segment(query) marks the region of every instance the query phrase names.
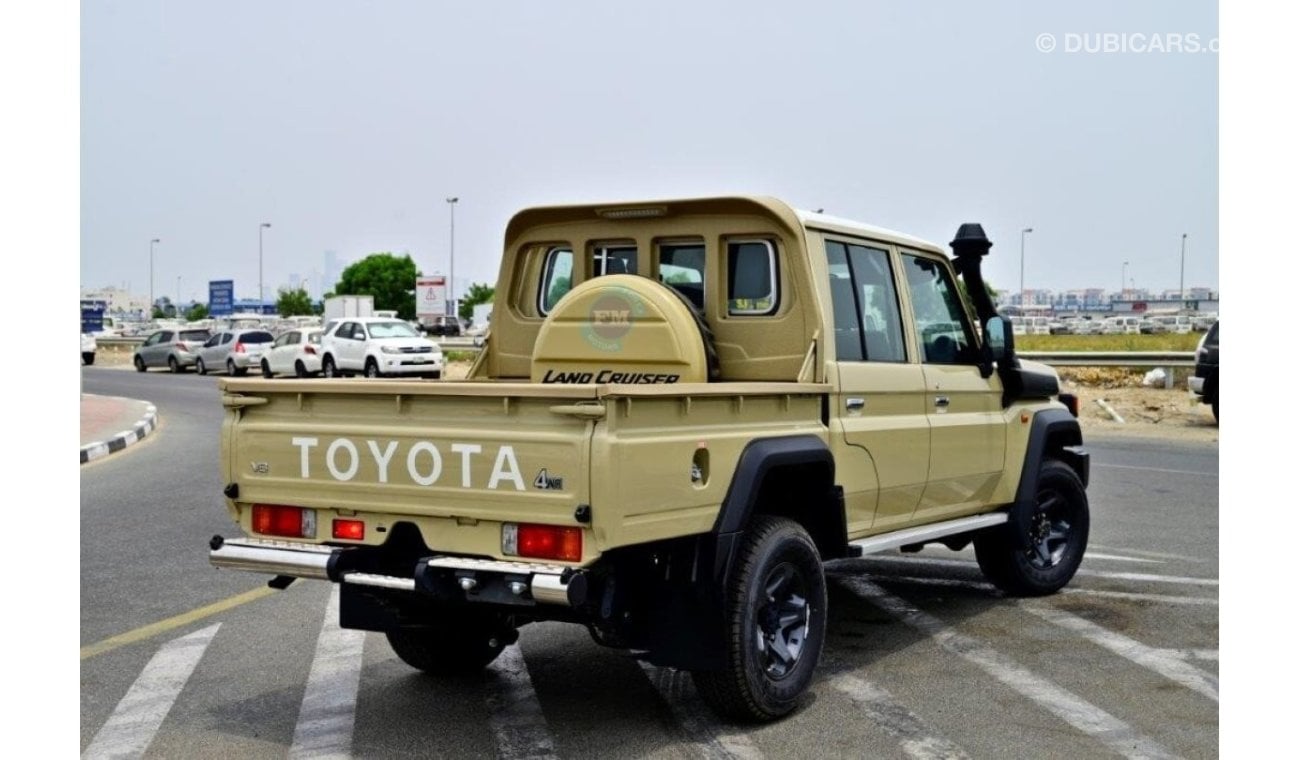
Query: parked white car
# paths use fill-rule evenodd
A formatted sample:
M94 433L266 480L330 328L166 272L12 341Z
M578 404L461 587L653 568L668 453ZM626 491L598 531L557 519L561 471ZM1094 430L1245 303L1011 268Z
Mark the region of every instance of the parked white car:
M322 373L328 378L360 373L368 377L407 376L441 377L443 366L443 355L439 346L421 335L417 329L402 320L376 317L338 318L322 337Z
M307 377L320 373L322 354L321 340L324 330L318 329L292 329L280 334L262 356L260 366L263 377L269 378L279 375L293 375L300 378Z

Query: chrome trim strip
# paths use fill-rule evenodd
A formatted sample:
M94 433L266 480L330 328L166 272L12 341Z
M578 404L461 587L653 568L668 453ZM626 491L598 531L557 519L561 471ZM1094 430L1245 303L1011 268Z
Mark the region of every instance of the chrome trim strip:
M1002 511L975 516L868 537L850 542L850 544L861 548L864 554L876 553L906 545L936 540L948 536L1007 523L1008 515Z

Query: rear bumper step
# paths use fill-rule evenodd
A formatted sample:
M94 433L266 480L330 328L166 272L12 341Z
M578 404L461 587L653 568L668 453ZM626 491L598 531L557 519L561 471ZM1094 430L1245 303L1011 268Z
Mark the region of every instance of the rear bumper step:
M272 540L243 538L231 539L215 536L210 543L209 561L214 567L288 577L328 581L426 594L440 598L514 605L548 604L575 607L586 602L587 581L586 572L565 566L435 555L419 560L412 578L393 576L348 569L350 554L362 548L324 546Z

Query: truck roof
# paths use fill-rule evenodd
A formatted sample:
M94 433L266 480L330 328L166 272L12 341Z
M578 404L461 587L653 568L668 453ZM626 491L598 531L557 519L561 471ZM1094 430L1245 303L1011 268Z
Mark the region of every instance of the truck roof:
M800 227L867 237L932 252L945 253L943 246L911 235L864 223L812 211L798 209L779 198L755 195L734 195L692 198L617 201L530 207L520 211L509 221L505 238L510 241L523 229L542 225L575 221L596 215L608 219L630 219L698 213L716 213L722 208L735 209L742 206L751 205L781 219L791 227Z

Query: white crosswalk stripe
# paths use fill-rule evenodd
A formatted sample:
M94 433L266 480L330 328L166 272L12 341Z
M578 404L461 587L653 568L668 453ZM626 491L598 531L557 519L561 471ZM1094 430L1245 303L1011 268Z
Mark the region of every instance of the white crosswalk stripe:
M146 666L82 755L87 760L106 758L135 758L143 755L220 627L216 624L196 632L173 640L163 645Z
M891 694L881 687L853 674L842 674L831 679L831 684L850 698L871 719L899 741L903 752L915 760L969 760L969 755L957 745L939 735L920 718L903 705L896 701Z
M287 756L293 760L336 758L350 758L357 694L360 677L365 633L360 631L339 628L339 589L335 585L327 606L291 747Z
M503 760L551 760L557 757L553 740L537 697L524 659L517 645L507 646L490 667L498 677L489 681L487 699L489 710L489 722L496 742L497 756Z
M745 733L725 726L717 720L695 691L688 674L640 662L642 669L668 705L676 721L701 755L708 760L759 760L763 755Z
M1014 690L1122 756L1132 758L1171 758L1176 756L1113 715L1025 668L978 640L949 628L940 620L916 608L905 600L889 593L873 583L849 576L838 576L839 582L907 625L929 636L942 648L965 659Z
M1032 614L1082 636L1093 643L1213 700L1218 702L1218 679L1176 657L1172 656L1082 618L1046 605L1024 602L1021 607Z

